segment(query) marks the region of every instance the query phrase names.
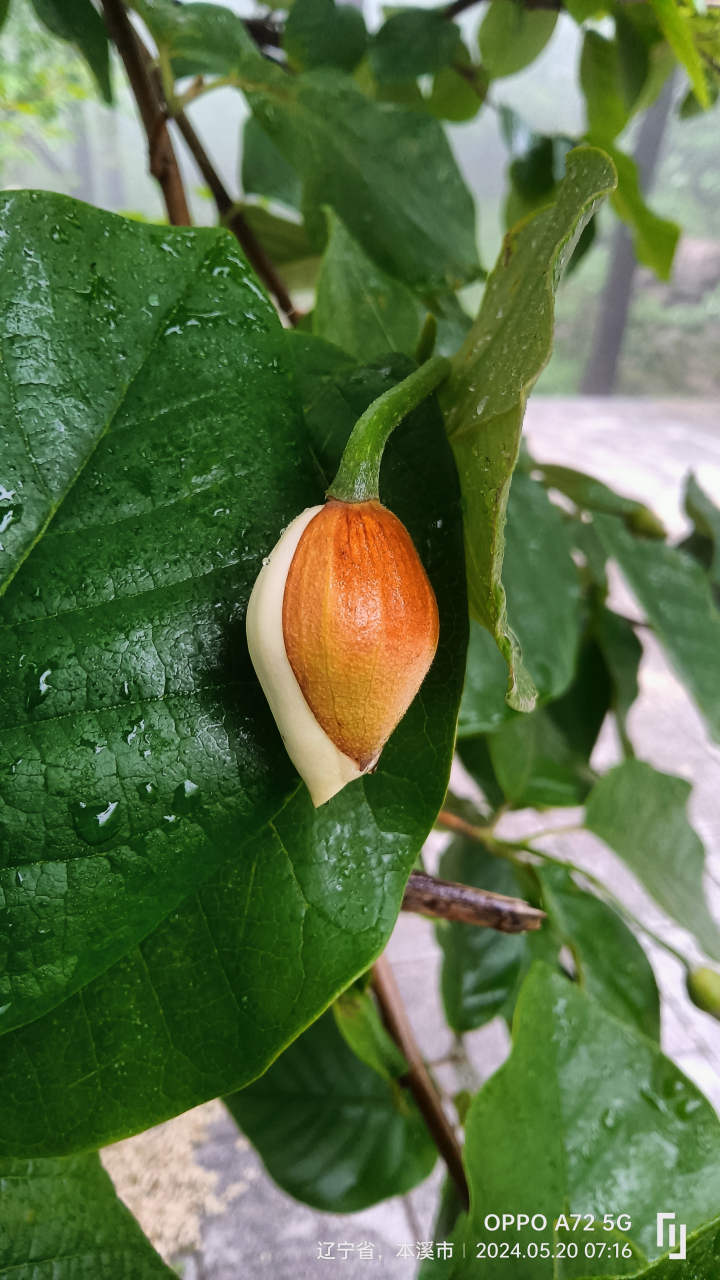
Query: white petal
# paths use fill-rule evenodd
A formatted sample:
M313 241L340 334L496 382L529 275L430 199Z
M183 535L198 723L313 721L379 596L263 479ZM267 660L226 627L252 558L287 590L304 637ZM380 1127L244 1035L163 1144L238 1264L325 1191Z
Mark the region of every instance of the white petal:
M288 660L283 636L282 613L286 581L295 550L306 527L323 506L315 506L304 511L289 525L263 566L253 588L248 605L246 626L250 656L290 757L307 786L315 808L324 803L362 773L355 762L339 750L318 723L306 701Z

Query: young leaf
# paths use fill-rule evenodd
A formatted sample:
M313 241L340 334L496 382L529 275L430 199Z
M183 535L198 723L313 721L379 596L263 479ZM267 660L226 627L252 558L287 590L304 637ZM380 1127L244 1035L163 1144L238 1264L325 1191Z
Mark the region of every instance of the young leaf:
M675 0L651 0L652 7L667 40L678 60L686 69L696 97L703 108L709 108L710 101L701 57L694 43L691 24L683 11Z
M268 136L261 128L253 116L249 116L244 125L242 143L241 186L244 192L258 195L277 201L293 209L301 209L302 188L300 179Z
M386 1080L397 1079L408 1072L408 1062L383 1025L376 1005L370 993L358 990L354 985L335 1000L332 1006L332 1012L341 1035L357 1058Z
M508 233L500 259L488 280L478 318L453 362L453 373L439 395L446 415L447 429L458 468L464 501L469 595L472 614L495 637L510 669L509 703L521 710L530 710L537 693L521 665L519 647L507 624L505 594L501 581L505 513L510 480L517 457L527 395L549 358L552 342L554 287L579 235L601 199L613 188L615 177L611 162L600 152L584 147L568 154L566 172L556 203Z
M409 79L414 80L425 74L434 74L455 61L461 41L460 31L457 25L445 17L442 9L404 8L391 14L372 40L369 55L370 69L379 84L390 84Z
M588 128L591 135L598 144L604 146L612 141L624 128L629 116L629 111L622 94L618 58L618 47L615 40L610 40L593 30L587 30L584 37L580 66L580 83L585 99Z
M475 213L472 198L462 179L440 124L431 117L367 98L349 77L331 68L320 68L263 88L247 89L248 101L259 123L303 181L306 218L312 214L316 235L324 240L325 220L320 208L329 204L364 251L381 269L422 293L450 292L476 278L480 270L475 239Z
M320 492L296 402L282 328L229 235L219 230L180 230L133 223L52 193L12 193L0 205L4 289L0 313L5 428L3 433L0 670L0 880L5 905L0 928L0 1029L7 1030L50 1009L132 948L278 809L297 784L255 680L244 643L244 606L261 564L287 520L317 500ZM30 297L37 300L33 321L18 334Z
M456 474L438 406L428 399L395 430L384 453L380 497L400 517L421 552L441 613L439 650L421 691L383 751L377 771L349 786L317 811L284 760L279 736L269 728L257 772L275 789L286 788L271 821L253 841L243 838L243 795L232 771L235 756L217 752L211 730L218 721L234 732L228 749L248 758L264 722L260 698L241 717L237 705L256 684L241 664L238 679L216 689L207 678L185 704L207 717L193 728L207 773L195 817L184 816L197 802L182 786L176 798L161 785L158 804L149 807L167 841L186 839L201 888L185 900L134 950L44 1018L0 1038L0 1152L38 1154L85 1150L127 1135L251 1081L381 952L394 925L408 874L447 792L467 640L461 513ZM413 369L413 361L398 355L337 380L336 396L328 369L332 347L303 334L294 345L298 361L306 352L316 385L327 379L314 407L314 478L305 499L299 485L312 449L299 428L285 436L277 402L268 390L264 410L274 421L273 449L265 438L260 411L242 436L243 406L221 414L210 395L206 418L187 420L214 433L227 421L233 445L218 436L218 456L248 460L252 488L238 490L245 507L235 527L257 537L247 522L255 493L268 520L286 523L268 502L289 503L297 485L300 507L319 501L323 490L316 464L329 470L366 405ZM130 769L176 769L171 752L184 764L183 706L175 721L138 748ZM159 414L167 458L193 463L179 415ZM207 359L189 363L185 376L202 392L201 376L223 386L208 336L202 335ZM223 839L224 867L210 876L211 845L200 842L207 815ZM199 412L173 364L159 390L177 410L177 397L189 399L192 416ZM119 864L139 890L134 910L151 900L155 880L126 862ZM237 355L227 366L232 395L242 396L244 384L236 372L240 327L226 326ZM91 885L87 898L88 930L96 947L105 935L95 916ZM163 634L195 635L170 611ZM231 576L233 619L248 588ZM255 463L252 450L264 443L271 473ZM243 659L242 619L228 632ZM209 573L202 581L212 603L218 592ZM251 581L259 566L255 558L241 570ZM258 560L277 536L276 526L258 550ZM216 311L224 277L218 276L211 311ZM163 672L158 659L148 660L150 674ZM188 475L208 475L197 462ZM88 752L100 772L104 757ZM211 513L220 504L211 490Z
M467 1238L471 1242L488 1238L483 1222L488 1212L526 1213L529 1205L551 1225L562 1214L629 1214L632 1225L627 1234L650 1257L657 1255L656 1218L659 1203L671 1202L679 1218L692 1230L716 1213L720 1183L720 1121L698 1090L646 1037L611 1016L564 977L537 963L523 985L514 1018L512 1055L476 1096L467 1119L465 1155L472 1206ZM518 1230L512 1225L512 1242L520 1244L520 1258L513 1260L513 1280L551 1280L555 1273L553 1260L527 1257L527 1245L539 1238L529 1225ZM482 1272L491 1280L508 1275L506 1260L485 1258ZM475 1243L457 1275L475 1275ZM622 1260L612 1260L610 1274L622 1272Z
M362 13L351 5L336 4L334 0L294 0L286 21L283 36L283 47L294 65L302 70L310 69L319 66L333 66L351 73L365 53L368 37Z
M710 915L703 894L704 849L700 840L687 819L686 809L691 787L682 779L658 772L644 762L630 759L613 769L598 782L588 798L585 825L599 836L623 859L665 911L693 934L710 957L720 961L720 931Z
M607 146L607 150L612 158L618 173L618 185L612 197L614 209L632 232L636 257L640 263L651 268L660 280L669 280L675 251L680 235L679 225L654 213L645 202L640 187L637 166L633 159L616 148Z
M430 1175L438 1153L409 1092L389 1083L352 1053L338 1029L331 1012L326 1013L303 1033L256 1082L224 1099L235 1120L256 1148L273 1180L294 1198L326 1212L353 1213L389 1197L406 1193Z
M159 47L171 63L175 77L241 74L262 75L264 59L239 17L225 6L206 3L173 4L173 0L134 0L133 7L137 9Z
M406 286L388 276L371 262L335 215L328 211L330 233L327 246L321 262L313 319L313 333L334 343L363 363L389 351L414 352L419 335L419 317L417 303Z
M632 538L619 521L608 516L596 515L594 525L608 555L615 558L668 655L678 675L696 702L714 739L720 742L720 668L717 657L720 647L720 614L714 603L707 578L699 565L680 551L659 542Z
M646 537L665 538L665 528L650 509L640 502L617 494L601 481L573 469L553 464L543 464L538 466L534 464L533 477L539 480L546 488L557 489L571 499L580 510L595 511L621 516L630 531Z
M112 93L108 37L105 24L90 0L30 0L39 20L52 34L77 47L87 62L106 103L112 105Z
M492 0L479 30L479 45L483 66L492 79L514 74L535 60L553 35L558 14L555 10L526 8L515 0Z
M542 906L558 936L571 949L577 970L576 979L582 990L595 999L610 1013L658 1042L660 1037L660 1000L653 970L640 943L615 910L590 893L581 891L565 869L548 864L536 869L542 888Z
M0 1193L2 1197L2 1222L0 1226L0 1280L16 1280L21 1277L53 1276L53 1280L73 1280L81 1274L100 1280L172 1280L177 1274L157 1255L126 1206L117 1198L112 1182L100 1163L97 1152L72 1157L38 1160L0 1158Z
M473 64L466 45L459 43L452 64L440 69L434 76L431 94L427 102L427 109L438 118L456 122L463 122L476 116L485 99L489 86L489 78L483 68Z

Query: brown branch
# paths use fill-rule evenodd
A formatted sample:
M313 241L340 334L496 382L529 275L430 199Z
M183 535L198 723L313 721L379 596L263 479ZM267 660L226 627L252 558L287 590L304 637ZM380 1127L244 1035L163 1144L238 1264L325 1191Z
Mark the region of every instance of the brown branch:
M121 0L102 0L103 12L108 32L123 62L148 140L150 171L161 187L170 223L179 226L191 226L191 220L180 173L167 126L167 120L157 95L143 55L140 43Z
M400 1080L412 1093L433 1139L446 1164L465 1209L469 1209L469 1191L462 1160L461 1149L453 1128L444 1111L440 1097L428 1073L418 1046L390 965L385 955L381 955L373 967L373 986L385 1026L409 1063L409 1071Z
M471 839L484 841L489 833L487 828L470 823L461 817L448 810L443 809L439 813L436 820L437 824Z
M300 317L293 304L289 294L272 261L243 215L236 207L215 169L193 127L184 113L179 113L175 118L178 127L215 201L219 216L236 237L251 264L293 326L297 324Z
M546 914L519 899L460 884L441 880L414 871L410 876L402 903L402 910L492 928L505 933L516 933L540 929Z

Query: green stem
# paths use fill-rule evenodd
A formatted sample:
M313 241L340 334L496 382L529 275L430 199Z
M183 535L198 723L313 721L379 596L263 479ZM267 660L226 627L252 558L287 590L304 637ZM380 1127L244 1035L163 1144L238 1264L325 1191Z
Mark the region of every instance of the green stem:
M337 474L327 493L327 497L347 502L361 502L379 499L379 471L384 447L393 429L450 374L450 361L443 357L433 357L400 383L375 400L356 423L345 448Z

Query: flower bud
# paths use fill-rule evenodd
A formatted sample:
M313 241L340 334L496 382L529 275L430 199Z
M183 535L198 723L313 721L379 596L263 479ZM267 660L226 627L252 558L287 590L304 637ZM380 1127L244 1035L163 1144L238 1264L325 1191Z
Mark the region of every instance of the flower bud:
M698 1007L716 1018L720 1019L720 975L711 969L704 967L687 973L687 988L690 999Z
M325 506L308 509L289 526L259 575L248 606L247 630L251 657L292 760L308 786L315 806L321 805L350 781L374 768L385 743L414 698L432 662L440 628L434 594L409 535L399 519L377 501L349 502L330 500Z

